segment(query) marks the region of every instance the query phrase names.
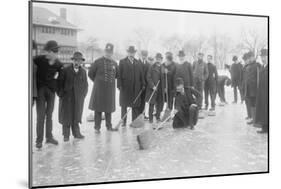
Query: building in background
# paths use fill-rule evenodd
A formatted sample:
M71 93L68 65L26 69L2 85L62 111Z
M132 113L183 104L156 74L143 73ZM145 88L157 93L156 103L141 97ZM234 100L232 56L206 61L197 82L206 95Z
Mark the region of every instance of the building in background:
M67 21L67 13L65 8L61 8L59 16L45 8L39 7L33 7L33 11L32 16L33 20L32 31L32 39L36 42L38 50L37 51L38 54L42 54L44 45L47 41L52 40L56 40L61 48L59 52L59 58L63 63L67 63L71 62L70 58L77 49L77 34L80 29L76 26Z

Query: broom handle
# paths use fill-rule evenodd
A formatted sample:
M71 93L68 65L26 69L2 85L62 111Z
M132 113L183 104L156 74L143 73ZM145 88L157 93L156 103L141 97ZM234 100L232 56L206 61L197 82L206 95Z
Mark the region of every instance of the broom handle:
M155 91L154 89L148 101L148 105L149 104L151 100L157 89L160 82L160 80L159 80L156 85Z
M165 75L166 79L165 77L166 81L165 80L166 84L166 93L167 103L167 107L169 107L169 102L168 89L168 75L166 71L165 70ZM168 70L167 67L166 69Z
M159 124L155 130L157 130L155 131L159 130L159 127L160 129L162 125L173 116L172 112L164 121ZM173 103L173 106L175 106L175 100Z
M143 87L133 102L134 105L135 103L142 93L143 91ZM129 111L127 111L125 115L121 118L120 122L124 120L124 118L129 114L127 113L131 113L129 112L133 109L131 108L130 107Z

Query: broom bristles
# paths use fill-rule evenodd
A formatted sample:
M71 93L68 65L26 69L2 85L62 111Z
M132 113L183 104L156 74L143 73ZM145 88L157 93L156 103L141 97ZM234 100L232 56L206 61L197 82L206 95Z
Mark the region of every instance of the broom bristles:
M144 126L145 124L144 118L143 114L141 114L129 125L134 128L138 128Z

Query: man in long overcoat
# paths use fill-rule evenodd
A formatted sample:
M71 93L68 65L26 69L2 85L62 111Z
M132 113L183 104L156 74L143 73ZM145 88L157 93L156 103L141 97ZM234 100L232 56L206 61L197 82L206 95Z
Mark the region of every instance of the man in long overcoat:
M267 133L268 131L268 112L269 102L268 95L269 91L268 84L268 50L266 49L262 49L261 52L261 58L263 65L261 69L260 70L259 75L258 86L256 106L256 123L261 125L262 130L258 131L258 133Z
M176 80L178 78L182 78L184 82L184 87L192 87L193 85L193 72L191 63L185 60L185 54L183 50L180 50L178 54L179 62L176 66L176 70L174 79ZM175 81L174 82L175 84Z
M256 104L257 86L257 77L259 72L260 66L260 64L256 62L256 59L253 52L248 52L248 55L249 63L245 65L245 92L245 97L248 101L250 109L251 120L248 122L246 123L251 124L253 124L255 121L255 112Z
M141 56L139 60L143 68L144 79L145 78L146 78L147 73L150 66L150 64L147 58L148 58L148 51L144 50L142 50L140 54L140 56ZM140 112L144 112L145 106L145 90L144 90L141 95L141 101ZM146 79L145 80L145 89L147 85Z
M81 63L85 60L81 52L75 52L72 58L73 64L63 69L60 75L59 80L59 91L58 93L60 98L59 109L59 121L63 126L63 134L65 142L69 141L70 131L71 127L73 138L83 139L84 137L80 131L79 123L81 123L82 113L83 115L84 100L86 95L88 91L88 87L87 76L86 71L81 67Z
M241 88L242 82L242 78L243 66L239 61L238 63L238 58L237 56L233 56L232 61L233 59L233 63L230 68L230 72L231 76L232 84L234 95L234 99L233 103L237 103L237 87L238 89L240 94L241 100L242 103L243 101L243 97Z
M193 69L194 81L194 85L195 89L199 91L201 95L197 100L199 101L197 103L199 108L200 111L202 107L203 95L203 91L205 82L208 77L208 69L207 65L203 60L204 54L200 52L199 54L198 52L198 60L193 63Z
M156 120L160 122L160 115L163 109L164 101L164 94L165 82L164 71L165 73L164 66L160 64L162 63L163 59L162 55L159 53L157 53L155 58L156 60L154 64L149 68L146 79L148 84L147 86L146 93L146 100L149 104L149 122L153 124L153 118L154 106L156 109Z
M134 46L130 46L127 50L128 56L120 61L119 64L119 74L117 86L120 91L120 98L119 100L121 108L121 117L123 118L126 113L127 113L127 109L128 107L132 107L132 121L136 119L142 112L141 111L141 98L139 98L133 103L136 98L141 91L142 93L145 88L145 81L143 72L143 68L140 62L134 57L136 52L136 50ZM126 126L126 116L123 120L123 122L122 126Z
M164 85L165 87L165 101L167 104L167 109L172 110L173 108L174 101L175 91L174 79L176 71L176 64L173 60L173 54L170 52L166 52L165 56L166 60L163 65L164 66L165 74L164 73L165 79Z
M116 89L115 80L118 76L118 67L116 62L112 58L114 46L110 43L107 43L104 52L104 56L96 60L91 66L88 73L89 78L94 82L94 84L91 96L89 105L89 109L95 111L95 129L96 133L100 132L102 116L102 112L105 112L105 117L107 130L112 131L116 131L112 127L111 119L111 115L115 110L115 99Z
M208 64L207 62L208 70L208 77L205 82L204 88L205 102L205 109L208 110L209 102L209 97L210 95L211 102L211 106L210 111L214 111L215 109L215 102L216 98L217 90L218 74L217 69L213 62L212 61L213 58L212 55L208 55L207 58Z

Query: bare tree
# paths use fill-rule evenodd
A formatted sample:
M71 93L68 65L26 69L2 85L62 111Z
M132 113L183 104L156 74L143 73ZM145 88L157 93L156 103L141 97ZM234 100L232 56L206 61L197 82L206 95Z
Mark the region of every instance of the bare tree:
M174 52L174 53L177 52L183 48L184 41L183 40L181 37L175 34L167 38L163 38L162 40L162 44L163 46L167 51Z
M137 28L133 30L133 37L132 41L134 41L138 49L148 49L151 42L154 36L154 32L151 30L144 28Z
M214 32L210 37L208 41L208 42L210 46L213 51L214 59L214 61L218 68L220 69L224 68L224 66L227 60L227 58L231 50L232 41L230 37L225 34L220 34L216 32Z
M94 55L95 51L98 51L99 49L98 40L97 38L89 37L86 42L87 46L86 49L86 51L87 55L89 52L91 56L91 60L93 63L94 59Z
M189 54L193 59L194 60L196 60L197 55L199 52L203 52L206 51L207 48L206 43L206 37L203 35L196 36L194 36L186 40L185 41L183 45L183 50Z
M265 30L260 30L257 28L253 28L247 29L243 28L241 34L241 42L240 46L245 50L251 51L254 52L255 56L258 56L258 53L261 49L266 47L267 45L267 35Z

